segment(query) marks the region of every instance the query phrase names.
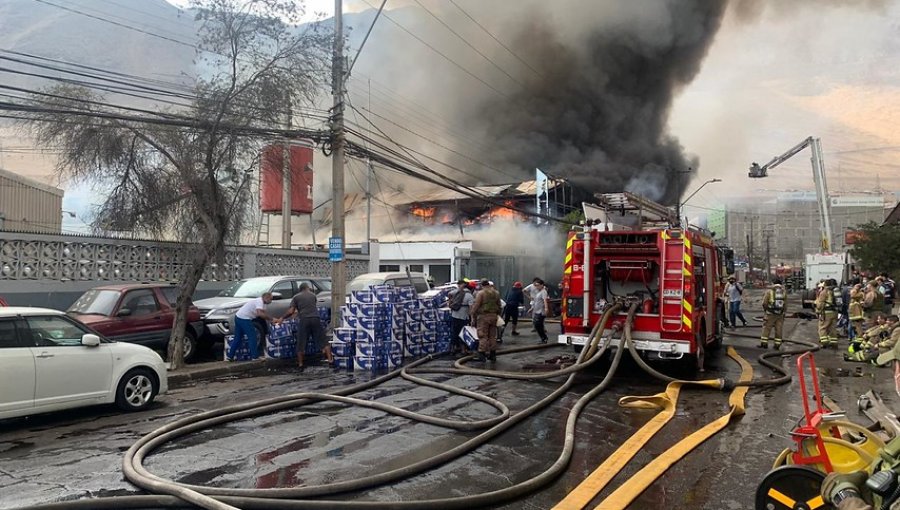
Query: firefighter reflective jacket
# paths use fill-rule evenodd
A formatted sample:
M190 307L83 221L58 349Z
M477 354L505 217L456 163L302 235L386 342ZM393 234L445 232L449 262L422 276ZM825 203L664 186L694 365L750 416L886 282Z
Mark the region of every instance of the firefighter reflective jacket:
M827 287L820 291L816 299L815 306L816 312L820 314L825 313L834 313L836 309L834 301L835 299L833 288Z
M864 296L862 291L855 290L851 290L850 295L850 300L848 307L849 320L853 321L864 320L864 313L863 304Z

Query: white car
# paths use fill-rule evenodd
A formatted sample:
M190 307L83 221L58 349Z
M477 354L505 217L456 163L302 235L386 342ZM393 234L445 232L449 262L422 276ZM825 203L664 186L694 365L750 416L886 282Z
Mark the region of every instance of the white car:
M136 411L149 407L155 396L168 390L166 366L158 354L150 349L136 344L113 342L102 338L61 311L26 307L2 307L0 311L0 419L17 417L103 403L115 403L125 411Z

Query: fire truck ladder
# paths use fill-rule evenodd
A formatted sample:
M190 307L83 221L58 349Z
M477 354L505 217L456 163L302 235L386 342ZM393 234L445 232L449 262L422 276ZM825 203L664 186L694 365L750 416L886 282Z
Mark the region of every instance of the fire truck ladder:
M682 332L683 310L683 292L685 280L684 267L685 246L683 238L670 238L667 231L663 231L664 243L661 268L661 330L665 332Z

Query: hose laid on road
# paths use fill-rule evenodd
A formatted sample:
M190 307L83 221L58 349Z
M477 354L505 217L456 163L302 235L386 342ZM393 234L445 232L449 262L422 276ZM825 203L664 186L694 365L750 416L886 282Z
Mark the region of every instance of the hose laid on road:
M543 472L527 480L503 489L476 495L405 502L304 500L294 498L325 496L368 489L415 475L453 460L482 445L554 402L572 387L576 373L592 365L602 358L611 342L604 342L598 351L606 322L621 307L617 305L607 311L591 332L589 345L579 354L575 365L549 373L530 374L462 368L438 370L417 368L433 358L428 357L413 363L403 369L372 380L345 388L332 394L304 393L231 406L185 418L151 432L132 446L126 454L123 468L127 479L142 489L171 496L128 496L55 503L33 507L41 509L183 507L189 502L207 508L281 509L318 508L327 509L396 508L400 509L429 507L469 509L473 507L498 504L534 491L553 480L565 470L574 450L575 424L583 408L610 384L623 354L624 349L617 349L610 369L600 383L577 400L568 414L563 449L555 462ZM224 423L301 406L327 400L361 405L418 421L459 429L469 427L474 423L489 429L459 445L434 457L386 472L358 479L315 486L273 489L229 489L182 484L153 475L144 468L143 462L146 457L164 444L190 433ZM409 372L485 376L515 379L543 380L568 375L564 383L547 396L521 411L510 414L508 409L497 401L486 397L477 399L501 410L500 416L476 422L463 422L425 416L388 405L347 397L399 376L418 384L424 381ZM441 383L426 381L427 386L466 396L471 392ZM506 354L556 346L552 344L499 351ZM637 305L629 309L625 330L629 331Z
M78 509L191 507L195 505L214 510L251 509L400 509L429 507L466 509L508 501L534 491L556 478L567 467L574 449L575 424L583 408L609 385L625 350L617 349L610 368L601 382L578 400L568 414L565 440L559 457L547 470L518 484L484 494L416 501L344 501L300 498L321 497L368 489L413 476L454 460L486 443L557 400L571 388L576 374L600 360L613 341L601 342L606 323L622 306L616 304L604 313L589 335L589 340L573 365L559 370L535 374L467 368L464 363L475 356L463 357L450 368L422 367L435 357L429 356L398 370L364 383L349 386L330 394L307 392L240 404L187 417L160 428L143 437L127 451L123 464L126 479L149 492L169 495L131 496L71 501L40 505L32 508L69 510ZM185 435L229 422L294 408L322 401L333 401L375 409L412 420L457 430L476 430L486 428L482 433L436 456L385 472L358 479L296 488L252 489L219 488L184 484L162 478L149 472L143 465L144 459L165 444ZM395 406L348 396L384 383L399 376L409 382L442 390L486 403L499 411L496 417L471 422L445 419L408 411ZM499 401L467 390L417 377L426 373L491 377L505 379L540 381L568 375L565 382L548 395L519 412L513 413ZM816 344L796 342L810 348L766 353L759 357L760 363L784 376L762 381L732 383L723 378L714 385L721 389L739 386L759 386L787 383L791 377L783 368L767 359L819 349ZM622 339L637 364L651 376L667 381L676 380L648 366L636 351L631 338L631 324L638 305L633 304L629 309ZM499 355L556 347L551 344L502 350Z

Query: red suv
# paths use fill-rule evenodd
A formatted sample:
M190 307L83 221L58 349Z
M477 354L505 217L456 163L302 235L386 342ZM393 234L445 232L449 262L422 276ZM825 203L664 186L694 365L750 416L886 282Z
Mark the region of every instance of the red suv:
M157 349L166 351L175 317L175 305L179 290L177 286L162 284L123 284L97 287L87 291L68 308L67 314L112 340L134 343ZM187 361L192 360L198 353L198 339L203 330L203 322L198 309L191 304L188 314L188 322L184 343L184 356Z

